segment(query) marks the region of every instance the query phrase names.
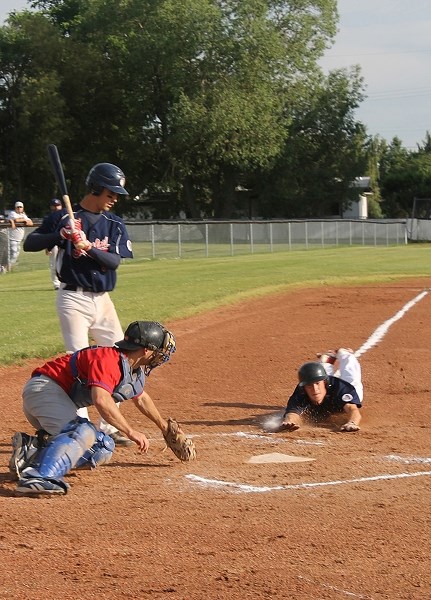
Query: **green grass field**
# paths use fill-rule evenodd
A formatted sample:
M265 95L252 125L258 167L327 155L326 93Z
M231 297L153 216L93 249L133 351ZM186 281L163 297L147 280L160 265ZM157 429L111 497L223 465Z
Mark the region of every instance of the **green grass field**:
M210 258L164 259L151 260L139 258L123 262L118 271L118 285L111 295L123 326L134 320L158 320L166 322L204 312L221 305L231 304L247 298L272 294L299 286L316 288L333 285L365 285L375 282L386 282L409 277L428 277L430 272L430 244L413 244L408 246L380 247L357 247L299 250L285 252ZM0 276L0 299L2 310L2 335L0 343L0 364L11 364L35 357L47 358L64 350L55 307L55 293L50 280L47 256L42 252L29 254L21 252L19 265L14 272ZM139 257L139 250L134 254Z

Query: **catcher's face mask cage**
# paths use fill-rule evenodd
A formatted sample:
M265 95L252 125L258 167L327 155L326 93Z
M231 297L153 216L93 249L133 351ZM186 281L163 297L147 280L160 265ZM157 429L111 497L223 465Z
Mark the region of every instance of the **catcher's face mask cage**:
M153 354L151 358L146 366L145 371L145 375L149 375L152 369L161 365L169 361L170 357L176 350L176 343L174 335L168 330L164 330L164 336L162 344L160 348L156 348L152 347L149 349L153 350Z

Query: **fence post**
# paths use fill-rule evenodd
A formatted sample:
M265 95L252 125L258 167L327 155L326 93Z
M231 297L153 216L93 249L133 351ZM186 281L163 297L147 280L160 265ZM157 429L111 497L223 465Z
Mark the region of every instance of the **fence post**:
M181 258L182 256L181 236L181 225L179 222L177 225L177 230L178 248L178 257Z
M150 228L151 240L152 253L152 257L154 260L156 256L155 239L155 231L154 224L151 224Z
M205 256L208 257L209 255L209 238L208 225L209 224L205 223Z
M230 223L230 238L231 256L235 255L234 254L234 250L233 233L233 225L234 224Z
M271 221L269 224L269 229L270 247L270 251L272 254L273 250L273 229Z
M252 254L254 253L253 234L253 224L251 221L249 224L249 228L250 246L250 253Z

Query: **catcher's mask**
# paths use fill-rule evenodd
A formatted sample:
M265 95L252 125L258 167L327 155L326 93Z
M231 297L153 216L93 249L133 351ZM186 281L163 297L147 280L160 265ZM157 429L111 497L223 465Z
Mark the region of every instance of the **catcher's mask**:
M176 344L174 335L162 325L158 322L146 321L135 321L128 326L125 332L124 339L114 343L116 347L126 350L135 350L138 348L143 347L153 351L153 355L145 367L145 375L149 375L152 369L168 361L170 357L176 350Z
M326 381L328 378L326 371L322 363L318 362L306 362L299 368L298 373L299 384L301 387L324 380Z

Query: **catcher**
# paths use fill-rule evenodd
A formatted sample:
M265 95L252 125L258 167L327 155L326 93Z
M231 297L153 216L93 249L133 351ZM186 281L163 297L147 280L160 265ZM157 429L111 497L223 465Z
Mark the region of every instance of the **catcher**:
M154 368L168 361L176 349L175 337L161 323L149 321L135 321L128 326L123 339L115 343L113 347L92 346L54 359L35 369L23 390L23 408L26 418L36 430L36 436L18 432L12 438L13 450L9 465L11 471L18 476L17 494L35 496L67 493L70 486L63 478L71 468L92 468L110 461L115 445L110 436L100 431L87 419L77 416L77 408L93 405L105 420L123 433L138 446L140 452L147 453L150 444L145 434L133 427L121 413L116 403L131 400L140 412L153 422L161 431L167 445L181 461L193 460L197 454L192 440L187 438L173 419L163 419L149 395L144 391L145 379Z

